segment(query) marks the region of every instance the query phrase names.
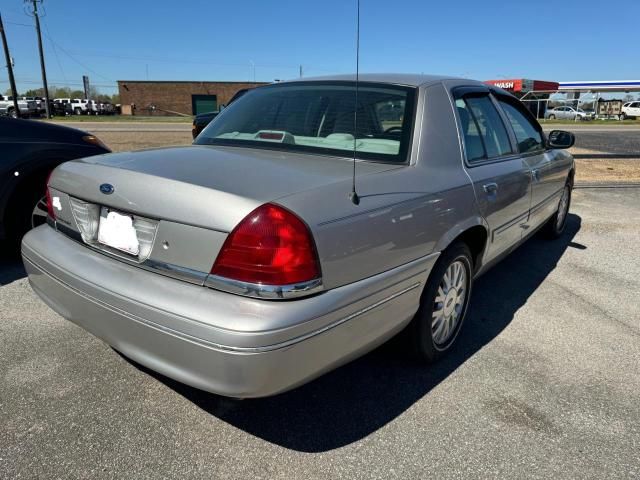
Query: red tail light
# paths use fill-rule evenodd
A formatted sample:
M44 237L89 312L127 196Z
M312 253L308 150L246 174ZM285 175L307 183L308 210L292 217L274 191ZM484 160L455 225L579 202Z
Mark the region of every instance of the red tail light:
M211 273L218 276L245 282L270 285L287 285L309 281L321 277L314 240L306 224L294 214L282 207L272 204L265 204L250 213L228 236L212 268Z
M45 192L47 210L48 214L51 219L55 220L56 218L55 212L53 206L52 199L49 187L49 183L51 176L53 172L51 172L47 177L47 179L45 184L46 194Z

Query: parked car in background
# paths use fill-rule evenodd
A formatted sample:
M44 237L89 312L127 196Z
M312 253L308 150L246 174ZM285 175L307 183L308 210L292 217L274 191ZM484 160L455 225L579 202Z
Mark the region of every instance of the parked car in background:
M220 113L218 110L213 112L209 112L196 115L192 123L192 137L195 139L200 132Z
M52 115L57 116L66 116L74 114L72 109L70 101L66 101L69 99L54 99L50 104L50 111Z
M27 233L22 244L23 260L34 290L58 313L89 331L140 364L195 387L232 397L260 397L291 389L361 355L405 329L409 349L426 363L438 360L454 346L466 314L474 279L542 228L553 238L562 234L567 221L574 175L574 158L565 151L575 140L571 133L555 130L547 137L525 106L505 91L476 81L430 76L368 74L357 84L352 75L278 83L250 90L204 129L191 146L112 154L67 162L54 169L48 183L49 223ZM357 161L354 193L354 155Z
M573 107L565 106L561 106L550 109L545 112L545 119L558 119L581 120L590 120L595 117L595 113L588 113L581 109L577 109Z
M65 161L110 152L108 148L94 136L79 130L38 121L4 118L0 118L0 195L0 240L5 240L16 246L24 233L29 229L45 222L47 210L45 196L46 178L56 166Z
M620 119L624 120L628 118L632 118L636 119L636 118L640 117L640 100L635 102L629 102L624 104L621 110Z
M35 102L36 106L36 114L40 115L46 112L45 105L45 99L41 97L24 97L24 96L20 98L25 101L31 101Z
M215 111L213 112L208 112L196 115L192 123L192 137L195 139L200 132L221 112L219 111ZM220 107L225 108L238 99L244 95L249 89L242 89L237 92L233 96L226 106L222 106Z
M106 115L113 115L117 113L115 105L109 102L105 102L107 103L104 103L103 114Z
M97 101L93 100L87 100L87 114L92 115L100 115L102 114L104 109L104 105L101 103Z
M18 117L18 112L16 112L13 97L0 95L0 115L16 118ZM20 116L27 117L35 116L37 113L37 104L34 100L29 101L21 99L17 101Z
M83 115L89 113L88 100L84 99L79 99L71 99L71 106L72 110L75 115Z

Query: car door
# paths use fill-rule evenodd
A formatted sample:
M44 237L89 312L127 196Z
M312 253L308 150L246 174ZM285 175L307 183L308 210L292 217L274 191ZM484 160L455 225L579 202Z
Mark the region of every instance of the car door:
M636 102L632 103L629 110L630 110L630 116L639 117L640 117L640 102Z
M566 165L562 162L556 160L559 151L547 149L545 137L539 124L522 104L517 100L507 96L497 95L496 99L516 139L518 152L531 170L531 204L529 220L524 229L535 228L545 221L556 211L561 193L566 180Z
M516 153L514 142L492 97L488 88L480 87L459 87L453 90L457 117L462 139L465 168L472 182L480 210L490 228L489 243L486 255L487 262L506 251L522 239L523 225L527 225L530 203L530 174L528 164Z

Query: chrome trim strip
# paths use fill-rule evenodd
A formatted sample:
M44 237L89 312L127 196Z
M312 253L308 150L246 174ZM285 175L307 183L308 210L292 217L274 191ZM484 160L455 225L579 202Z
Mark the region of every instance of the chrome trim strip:
M157 261L149 258L143 262L139 262L116 253L112 252L106 248L99 248L94 244L85 242L82 238L80 233L58 223L57 226L57 231L73 241L109 258L117 260L129 265L137 267L147 271L190 283L202 286L207 278L208 273L172 264Z
M531 208L531 213L535 213L539 210L545 207L548 203L552 201L561 193L564 188L564 185L563 187L557 190L552 194L547 197L543 200Z
M323 290L322 278L320 278L298 284L282 285L269 285L244 282L209 274L204 282L204 286L229 293L245 296L264 299L281 300L285 300L313 294Z
M139 266L146 270L164 275L173 278L194 284L203 285L208 274L207 273L173 264L162 262L148 258L148 259L137 266Z

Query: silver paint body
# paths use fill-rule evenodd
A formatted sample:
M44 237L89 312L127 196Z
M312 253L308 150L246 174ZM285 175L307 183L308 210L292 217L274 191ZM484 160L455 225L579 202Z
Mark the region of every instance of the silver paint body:
M62 203L56 228L46 225L32 231L23 239L23 257L33 289L58 313L90 331L132 359L170 377L205 390L234 397L258 397L291 389L376 347L404 328L418 310L421 292L440 253L458 236L473 226L486 229L489 238L476 266L476 275L521 243L556 211L563 186L574 166L570 154L556 150L468 167L450 89L460 86L481 85L473 81L432 76L362 75L365 81L411 85L419 89L410 157L406 165L357 161L356 172L360 205L353 205L348 197L351 185L352 159L240 147L196 146L104 155L65 163L56 169L49 184ZM279 204L296 213L309 225L316 243L322 271L322 286L311 295L283 301L254 298L209 288L218 284L207 275L229 232L252 210L268 201ZM139 263L83 243L79 236L78 223L70 211L69 196L158 221L149 257ZM106 197L98 188L108 181L116 190ZM499 189L490 195L482 190L486 183L496 183ZM353 77L331 77L344 81Z

